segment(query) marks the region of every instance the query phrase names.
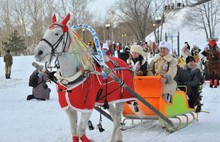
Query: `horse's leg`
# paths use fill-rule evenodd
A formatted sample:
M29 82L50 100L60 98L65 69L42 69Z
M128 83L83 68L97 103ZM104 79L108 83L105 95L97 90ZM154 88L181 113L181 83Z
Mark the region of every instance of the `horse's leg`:
M92 112L91 110L91 112L81 113L80 124L79 122L78 132L77 133L80 138L82 141L83 142L90 142L90 141L86 136L85 134L86 128L88 124L88 122L91 116Z
M116 126L117 129L116 142L122 142L123 140L122 132L120 128L121 122L122 113L124 108L125 103L124 102L122 103L117 103L116 106L116 118L117 128Z
M112 136L110 142L115 142L116 140L116 133L115 124L116 126L115 121L116 121L115 118L115 110L116 112L114 105L113 104L109 104L109 109L108 110L110 113L113 120L113 129Z
M70 108L69 107L66 111L67 114L70 122L71 133L72 135L72 141L75 142L79 142L79 137L77 135L77 112L74 110Z
M113 131L112 135L111 140L110 142L121 142L123 141L122 132L120 128L121 122L121 115L124 108L124 103L117 103L115 106L115 108L113 104L109 105L110 107L109 106L109 111L112 117L113 121Z

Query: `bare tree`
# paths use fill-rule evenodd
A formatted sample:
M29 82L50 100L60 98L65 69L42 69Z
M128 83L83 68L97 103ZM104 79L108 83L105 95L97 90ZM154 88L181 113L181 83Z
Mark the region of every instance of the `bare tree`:
M70 19L72 23L72 24L76 24L87 23L91 20L92 16L92 15L89 11L88 7L87 6L95 0L73 0L69 1L65 0L60 0L60 4L59 9L62 9L58 12L60 16L61 17L65 17L69 12L71 15L71 19Z
M7 0L3 0L1 3L1 9L0 7L1 12L1 16L0 14L2 24L4 27L5 31L11 31L12 29L12 24L13 26L12 21L12 15L13 15L11 11L12 6L9 4L13 1Z
M0 11L0 19L1 17L0 24L1 22L0 26L1 24L0 38L1 40L0 45L2 48L2 42L6 40L7 40L8 37L11 31L13 31L13 24L12 20L13 22L12 17L13 13L11 11L12 6L10 5L12 1L8 0L3 0L2 2L1 0ZM3 50L1 47L0 52Z
M26 0L15 0L13 6L15 8L11 10L14 10L16 20L15 18L16 22L17 20L16 25L16 27L19 33L21 33L21 35L23 35L25 39L25 45L28 46L28 38L27 27L31 26L30 25L29 21L28 23L28 17L27 19L28 14L27 11L28 13L27 8L28 4Z
M42 37L43 29L43 21L44 15L43 10L45 2L41 0L29 0L28 2L28 6L29 22L31 23L31 27L30 28L32 32L33 44L35 44L39 42L41 37Z
M43 24L43 28L46 29L51 23L51 17L54 16L52 15L57 13L55 12L59 10L58 8L59 2L52 0L45 0L43 12L44 16L42 17L44 17L43 22L44 20Z
M156 13L159 13L159 6L158 5L163 5L165 0L121 0L122 1L118 1L118 3L116 7L117 11L114 9L112 12L115 14L129 26L132 30L135 35L137 40L142 40L145 38L149 31L149 26L151 26L152 25L153 17L155 17ZM160 3L154 7L152 6L158 3L157 2Z
M220 8L219 10L220 5L220 1L218 0L212 0L208 2L198 5L197 6L192 8L193 9L188 12L190 13L187 13L185 17L186 17L186 24L190 26L195 28L196 29L200 29L204 30L207 39L210 38L214 38L215 36L216 25L220 22L220 16L219 18L220 12Z
M85 23L90 25L94 27L99 27L103 26L102 23L103 21L99 22L99 25L94 24L97 23L93 18L93 14L90 10L89 5L95 0L80 0L82 1L74 0L69 1L63 0L58 1L50 0L43 0L45 1L39 0L1 0L0 11L1 24L0 25L0 41L4 41L7 40L8 35L13 31L14 31L16 28L20 35L25 38L25 44L28 48L28 51L24 51L30 53L33 51L33 47L39 42L42 37L43 33L47 27L51 24L51 18L53 14L57 13L61 18L65 17L67 13L71 13L70 25ZM85 34L87 39L91 39L90 33L89 35L87 30ZM2 43L0 42L0 47Z

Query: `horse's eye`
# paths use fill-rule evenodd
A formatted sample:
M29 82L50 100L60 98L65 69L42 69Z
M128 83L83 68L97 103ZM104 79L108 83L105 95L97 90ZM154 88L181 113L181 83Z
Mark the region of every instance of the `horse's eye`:
M55 33L56 36L60 35L58 34L60 33Z

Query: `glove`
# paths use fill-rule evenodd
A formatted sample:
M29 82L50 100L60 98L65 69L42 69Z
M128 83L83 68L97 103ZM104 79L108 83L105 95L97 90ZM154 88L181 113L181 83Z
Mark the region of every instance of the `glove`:
M162 78L162 80L161 78L162 84L166 84L167 80L166 82L166 78Z
M143 74L143 72L141 71L137 71L136 74L138 76L142 76Z
M166 75L163 75L165 83L166 84L170 84L172 81L172 77L168 74L164 74Z

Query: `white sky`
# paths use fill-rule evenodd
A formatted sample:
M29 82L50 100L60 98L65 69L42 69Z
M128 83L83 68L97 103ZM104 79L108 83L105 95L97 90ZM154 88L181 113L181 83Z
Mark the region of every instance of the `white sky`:
M92 4L92 8L91 8L94 12L95 10L96 16L96 18L99 19L103 19L107 13L107 10L113 5L115 1L118 1L116 0L97 0Z

